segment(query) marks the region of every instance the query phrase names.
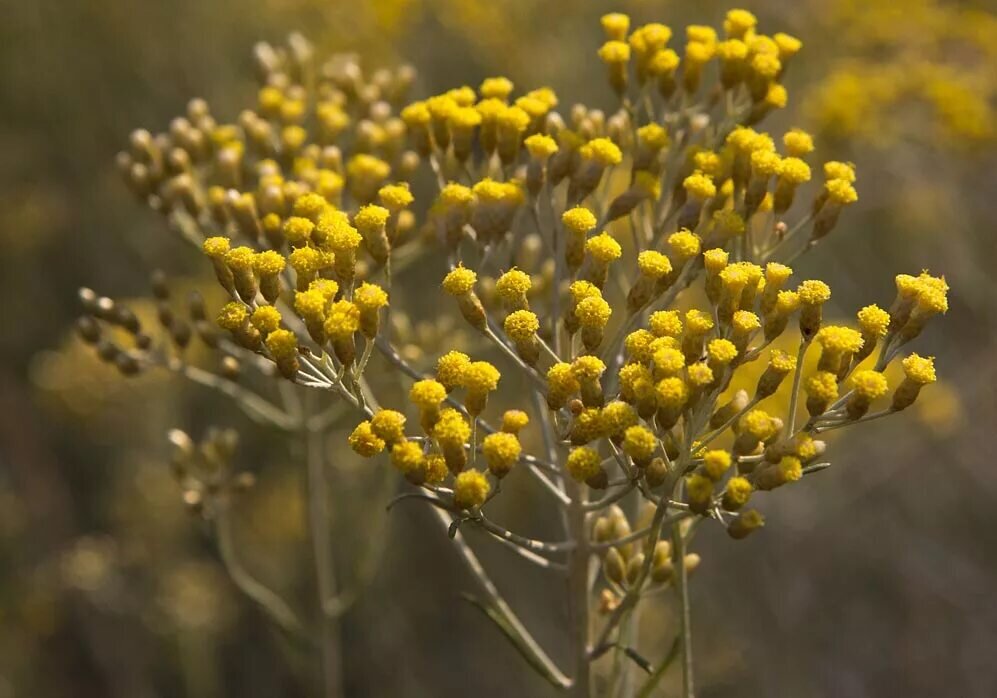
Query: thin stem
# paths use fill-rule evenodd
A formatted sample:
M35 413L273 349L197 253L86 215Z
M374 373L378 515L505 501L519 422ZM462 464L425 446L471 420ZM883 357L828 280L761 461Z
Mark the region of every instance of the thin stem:
M675 587L680 605L681 643L683 678L683 698L694 698L693 655L691 621L691 608L688 589L688 576L685 563L686 547L686 541L682 533L681 524L677 522L672 525L671 535L673 550L673 564L675 571Z
M795 433L795 424L798 405L800 387L802 379L804 356L811 340L802 339L798 350L791 395L788 417L786 421L786 426L785 435L791 435Z
M233 536L229 502L225 502L219 507L215 521L215 529L220 557L234 583L244 594L259 605L279 627L294 636L303 636L302 624L286 602L275 592L252 576L243 566L236 553Z
M575 543L575 548L569 556L568 565L568 592L570 615L570 634L574 667L574 681L569 695L579 698L590 698L591 692L590 663L588 653L589 615L589 561L590 551L586 521L585 500L585 486L569 478L566 482L568 496L573 500L568 509L568 519L570 536Z
M486 595L490 604L500 614L505 622L530 653L533 658L541 664L544 670L556 683L565 688L569 687L572 683L559 669L525 627L508 605L484 569L474 552L464 539L458 530L452 538L463 561ZM445 511L434 507L434 512L439 522L448 533L451 525L451 516Z
M320 613L320 647L323 678L323 695L329 698L343 696L339 630L337 616L332 612L337 600L331 541L328 502L328 488L325 470L323 432L307 428L307 421L304 428L307 468L309 516ZM311 413L315 397L309 393L306 397L306 414Z

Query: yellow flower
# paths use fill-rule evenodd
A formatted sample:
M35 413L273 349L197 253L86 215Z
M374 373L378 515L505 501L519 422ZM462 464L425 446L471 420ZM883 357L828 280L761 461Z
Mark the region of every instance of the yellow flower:
M571 477L578 481L584 482L594 477L600 473L601 469L601 460L597 451L586 446L582 446L573 449L569 454L565 466L567 471Z
M478 507L485 503L491 490L491 486L483 473L477 470L469 470L459 473L456 477L454 483L454 504L461 509L472 509Z

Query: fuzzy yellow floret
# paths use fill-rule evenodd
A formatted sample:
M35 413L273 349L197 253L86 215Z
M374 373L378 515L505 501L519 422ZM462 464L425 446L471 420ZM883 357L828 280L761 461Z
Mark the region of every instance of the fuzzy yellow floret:
M873 400L883 396L888 390L888 383L886 377L880 372L872 370L861 370L854 373L851 379L851 385L856 394L868 400Z
M354 223L357 229L364 235L366 235L383 230L386 223L390 215L389 210L383 207L371 204L363 207L358 211L354 218Z
M603 15L600 19L600 23L607 37L616 40L621 40L625 38L629 29L630 23L630 18L627 14L613 12Z
M828 403L838 398L838 389L836 376L832 373L827 371L817 371L806 380L805 387L807 394L823 402Z
M795 369L797 364L796 357L786 352L779 350L771 350L769 365L774 370L783 374L787 374Z
M402 119L410 128L416 126L424 126L428 124L431 118L431 115L425 102L421 101L417 101L408 105L401 110L400 115Z
M299 274L307 276L313 275L320 270L331 265L333 258L332 254L322 252L314 248L308 247L301 247L293 251L289 256L288 261L292 268Z
M696 309L692 309L686 312L685 321L687 331L692 335L702 335L710 331L714 325L713 321L709 314Z
M354 293L353 302L363 311L372 311L380 309L388 304L388 294L378 285L365 282L360 285Z
M581 381L593 381L598 379L606 370L606 366L604 362L596 356L584 355L575 359L571 366L572 372L577 379Z
M619 243L605 231L587 240L585 247L586 252L595 260L601 264L607 264L619 258L622 254L622 249Z
M725 33L730 36L740 37L753 30L757 23L757 19L754 14L747 10L741 9L732 9L727 12L723 25Z
M491 487L486 477L481 471L471 469L461 472L456 476L454 484L454 504L461 509L470 509L481 506L487 500Z
M607 434L613 436L621 435L630 427L638 423L638 415L630 405L625 402L616 400L609 403L601 410L601 420Z
M800 129L792 129L783 135L783 143L789 155L798 158L810 153L814 150L814 144L812 136L808 133Z
M471 363L470 357L463 353L458 351L450 351L438 359L436 367L437 379L448 391L463 384L464 373Z
M664 49L654 54L648 66L648 70L652 75L659 76L667 76L672 74L677 68L680 62L678 54L673 49Z
M668 245L671 250L674 257L678 260L680 264L694 257L699 253L701 245L700 238L688 230L684 229L670 235L667 240Z
M795 37L785 33L779 32L774 35L773 38L778 48L780 58L783 60L790 58L800 51L802 47L802 41Z
M699 200L705 200L711 198L716 195L716 186L708 176L702 173L694 173L683 180L683 185L688 195Z
M677 375L685 366L685 359L684 355L680 350L670 347L663 347L654 352L653 359L656 369L666 375Z
M579 149L579 154L583 159L595 162L603 167L609 167L617 165L622 161L622 152L619 147L611 140L607 138L595 138L588 142Z
M724 474L730 467L732 462L731 456L726 450L708 450L703 455L703 468L708 477L714 481L721 479Z
M247 309L243 304L233 301L223 306L216 319L217 324L225 330L234 331L239 329L245 325L249 314Z
M703 388L712 384L715 380L715 376L711 368L706 363L698 362L687 367L687 378L690 386L694 388Z
M922 357L914 352L901 361L907 379L919 385L925 385L935 382L936 376L933 357Z
M512 205L522 201L523 194L519 184L514 181L500 182L486 178L474 184L472 191L480 203L508 204Z
M857 192L849 182L843 179L833 179L826 182L825 189L829 200L840 205L845 205L853 203L858 200Z
M526 310L519 310L512 313L506 317L503 326L505 333L514 341L518 342L527 340L533 337L539 328L539 321L537 317L533 312Z
M452 112L449 116L448 120L452 128L458 130L464 130L469 131L482 123L482 115L475 109L471 107L460 107Z
M827 325L821 328L814 338L825 350L836 354L843 353L854 353L860 350L864 343L861 333L851 328Z
M805 280L799 286L797 290L800 303L811 306L825 303L831 298L831 290L827 284L818 280Z
M278 252L271 250L266 250L255 255L253 262L253 267L257 274L262 277L278 275L283 271L286 265L286 259Z
M378 198L384 206L391 210L397 211L406 207L414 202L414 197L406 183L384 185L378 191Z
M545 161L558 151L558 146L555 140L550 136L543 134L534 134L525 139L524 144L533 159L541 161Z
M661 253L653 250L646 250L638 254L638 268L643 275L653 280L656 280L669 274L672 270L672 266L668 257Z
M253 325L264 335L271 333L279 328L282 318L280 312L272 306L266 305L258 307L252 314L250 320Z
M532 284L531 277L526 273L518 269L514 268L500 275L496 283L495 289L498 295L503 301L511 303L520 299L526 295L532 288Z
M630 60L631 47L623 41L611 40L606 42L599 48L598 53L599 58L606 64L623 64Z
M388 409L380 409L372 417L370 421L371 429L379 438L383 439L386 443L391 444L404 440L405 436L404 430L406 419L404 415L399 412Z
M566 468L570 476L578 481L585 481L597 475L601 469L601 460L597 452L593 449L588 447L583 446L573 449L570 453L566 462Z
M230 239L219 236L206 238L202 244L202 248L206 255L214 259L223 259L230 249Z
M472 432L471 427L464 416L457 409L448 408L441 411L439 418L433 428L433 437L442 445L461 448L470 439Z
M507 106L497 114L496 119L497 124L502 128L515 133L522 133L529 125L531 120L530 116L525 110L518 106Z
M485 78L479 88L479 92L482 98L488 99L493 98L505 100L510 95L514 88L513 82L507 78L502 76Z
M284 329L277 329L268 334L265 341L267 348L273 357L278 360L291 358L297 354L298 346L297 336L292 331Z
M769 414L762 410L751 410L740 419L738 423L738 428L742 433L746 433L760 440L766 440L775 434L777 428L777 424Z
M781 287L788 279L794 271L788 266L775 262L771 262L766 265L764 275L767 284L777 287Z
M658 382L655 387L655 392L659 405L662 407L673 409L678 409L685 405L689 397L689 389L685 382L679 377L667 377Z
M784 315L794 312L799 308L800 302L800 297L798 293L794 291L780 291L777 295L775 308L777 313Z
M517 462L522 451L522 446L518 438L513 434L505 432L496 432L486 436L482 442L482 451L491 470L497 474L506 471Z
M655 339L654 335L648 330L642 328L628 334L624 341L624 345L627 355L633 360L642 362L647 361L651 358L650 347L651 342Z
M729 253L725 250L721 248L715 248L705 251L703 255L705 269L711 274L718 274L727 266L729 258Z
M446 479L449 472L444 456L440 454L430 454L425 458L424 465L424 480L426 484L433 485L438 485L443 483Z
M513 434L517 433L523 429L528 425L530 420L528 414L521 410L508 410L503 413L502 424L502 430Z
M826 180L830 181L839 179L849 183L854 183L856 179L855 168L853 164L836 161L828 161L823 165L824 174Z
M431 379L424 379L414 383L409 392L409 399L417 406L424 409L431 409L436 407L447 397L446 389L441 383Z
M637 129L638 140L647 147L656 151L660 150L669 144L669 138L668 133L665 128L656 123L649 123Z
M465 207L474 201L474 193L469 187L455 183L449 183L443 187L440 193L439 199L442 205L447 208L454 208Z
M311 322L324 322L326 309L329 299L320 290L310 290L303 292L296 292L294 299L294 307L297 313L305 320Z
M359 320L360 312L358 307L352 302L345 300L341 300L332 304L327 312L324 327L326 333L332 340L349 340L359 328Z
M777 173L781 179L793 185L798 185L809 181L811 177L811 171L809 166L802 160L796 157L789 157L782 159Z
M678 337L682 332L683 328L683 324L677 311L671 310L657 311L651 314L648 321L648 325L652 333L659 337Z
M646 461L650 459L658 445L655 435L647 428L639 425L635 425L627 428L624 433L624 437L622 446L625 453L637 462Z
M589 209L582 207L576 207L565 211L562 215L562 221L567 229L579 235L584 234L593 229L597 224L597 220L595 216Z
M608 302L604 300L601 296L591 296L583 299L576 305L574 313L579 322L582 327L601 329L606 326L612 313L612 309Z
M561 394L568 395L575 393L580 389L579 381L575 373L571 364L560 362L551 366L546 375L547 380L550 390Z
M462 266L458 266L447 274L442 283L443 290L453 296L463 296L471 292L477 279L476 273L472 270Z
M761 322L759 318L755 313L748 311L743 311L739 310L734 313L731 321L731 325L735 332L739 334L747 334L761 328Z
M714 484L712 480L702 475L697 474L693 474L685 478L685 488L687 497L690 502L705 502L709 501L713 494Z
M355 428L348 438L348 442L352 450L361 456L369 458L378 454L384 450L385 446L385 441L376 435L373 431L372 426L370 421L363 421Z
M747 503L754 489L749 480L742 476L736 476L728 480L725 490L725 501L738 508Z
M708 62L715 54L716 44L694 41L690 41L686 46L685 53L686 65L697 67Z
M492 391L496 389L501 376L500 372L491 363L484 361L478 361L472 363L465 369L463 379L463 384L469 392L478 393L484 393Z
M406 441L402 441L394 445L391 450L391 461L395 468L405 475L416 472L423 466L424 456L422 449L418 443Z
M329 206L328 202L320 195L312 191L301 196L295 201L293 209L294 217L298 217L306 219L312 222L316 222L321 214L327 210Z
M726 365L733 361L738 355L738 351L735 345L731 341L721 338L717 338L710 341L707 346L707 354L711 362L721 365Z

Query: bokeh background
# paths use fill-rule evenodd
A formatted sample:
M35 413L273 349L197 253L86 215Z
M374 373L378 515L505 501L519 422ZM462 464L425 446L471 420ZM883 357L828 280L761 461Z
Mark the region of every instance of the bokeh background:
M163 375L125 382L71 340L79 285L124 298L147 295L149 271L163 268L191 288L211 288L202 263L127 193L112 163L132 127L164 128L193 95L206 97L216 113L233 116L255 95L250 54L253 43L303 29L322 51L356 50L370 66L406 59L419 69L418 92L425 94L503 73L524 87L552 85L563 100L611 105L594 49L601 40L597 17L610 9L631 12L636 21L718 24L726 7L715 2L522 0L143 0L5 0L0 7L0 261L0 697L309 696L314 684L309 660L289 649L227 579L203 524L186 513L167 466L166 430L177 425L198 436L211 424L241 431L240 466L258 473L260 484L239 504L239 546L253 571L303 605L311 593L301 469L291 452L221 399ZM992 0L751 0L764 31L788 31L805 41L788 79L791 103L770 127L800 126L815 132L822 155L857 163L860 197L819 254L798 264L802 276L818 275L833 284L835 313L845 316L867 302L889 303L896 272L945 274L952 288L950 312L918 341L918 352L935 356L943 380L903 417L852 430L832 447L835 466L766 501L765 532L737 545L707 526L696 540L703 561L692 589L701 696L991 697L997 694L997 469L997 371L994 197L997 193L997 4ZM344 566L373 558L379 572L342 622L345 687L348 696L543 696L550 690L525 670L515 652L458 593L471 585L426 511L402 506L386 516L370 493L371 466L343 455L337 463L337 520ZM559 653L560 589L483 540L481 553L527 623ZM643 642L654 661L673 637L666 607L659 622L643 626ZM543 524L545 501L523 499L520 521Z

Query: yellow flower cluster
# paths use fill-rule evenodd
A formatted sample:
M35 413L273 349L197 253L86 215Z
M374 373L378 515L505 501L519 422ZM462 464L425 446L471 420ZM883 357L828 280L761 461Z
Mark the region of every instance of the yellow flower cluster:
M312 54L298 49L268 54L258 104L232 124L219 124L200 101L159 137L137 131L121 164L133 189L203 251L228 299L216 319L229 336L215 343L241 352L302 386L329 391L357 413L347 444L363 458L383 456L432 504L451 513L455 525L476 524L534 556L602 550L610 594L638 594L644 584L680 579L699 561L657 539L666 516L676 524L672 545L685 541L681 521L712 518L738 540L763 526L762 516L748 506L757 491L772 491L827 466L822 433L903 411L936 376L932 359L902 352L933 317L948 310L947 282L928 273L896 276L897 296L888 309L866 304L849 324L825 322L832 289L820 279L792 280L794 259L818 248L858 198L853 165L816 160L814 137L796 128L776 139L758 124L787 101L784 78L802 44L788 34L763 35L750 11L731 10L720 29L690 25L683 34L657 22L636 27L621 13L602 18L606 41L597 51L616 97L605 110L579 104L564 111L550 87L522 91L501 75L409 103L404 96L413 76L405 69L365 75L355 63L334 60L316 71ZM533 477L570 512L574 539L554 547L504 531L482 511L508 478ZM400 304L419 308L428 300L446 341L457 334L437 316L462 317L471 340L413 350L396 345L395 331L421 336ZM653 516L637 535L615 502L629 496L649 504ZM405 270L422 255L439 285L423 288ZM892 387L886 374L895 361L903 367L903 381ZM703 290L698 308L678 298L690 289ZM124 321L94 305L93 315L110 322ZM403 392L386 385L392 376L404 381ZM602 511L593 532L585 517ZM576 565L587 581L588 559Z

